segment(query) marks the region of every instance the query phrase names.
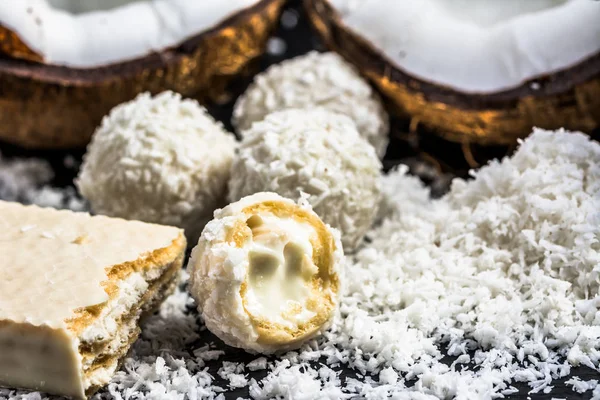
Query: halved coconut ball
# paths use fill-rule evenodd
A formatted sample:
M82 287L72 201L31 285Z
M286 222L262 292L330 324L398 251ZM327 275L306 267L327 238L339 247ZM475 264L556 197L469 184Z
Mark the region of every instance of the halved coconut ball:
M253 352L271 353L297 347L326 328L337 306L343 255L338 232L323 223L307 204L299 205L274 193L259 193L244 198L216 212L213 220L207 224L189 261L190 289L208 329L229 345Z
M583 0L488 0L484 1L444 0L403 1L385 0L358 1L350 0L306 0L306 5L312 22L327 44L353 63L389 98L397 113L408 116L452 141L486 144L509 144L530 132L532 126L554 129L561 127L589 132L600 123L600 2Z
M331 111L346 115L354 121L360 134L374 146L381 159L387 150L389 126L388 116L377 94L352 66L336 53L325 53L311 52L305 55L294 58L273 66L255 77L254 81L243 95L237 100L233 114L233 124L243 136L243 131L250 128L253 122L262 120L267 114L284 109L322 107Z
M355 250L372 224L377 213L381 190L380 185L380 172L382 167L373 147L359 134L354 123L346 116L318 108L313 110L295 109L280 111L270 114L262 121L254 123L245 133L232 166L229 184L229 200L234 201L257 192L270 191L295 200L305 197L320 217L327 223L341 232L344 250L349 251Z
M277 22L284 0L204 0L140 1L124 0L98 1L60 0L25 0L0 2L0 53L6 56L0 58L0 103L0 138L25 146L51 148L85 146L103 116L112 108L144 91L155 93L168 89L203 100L215 98L222 94L231 77L243 72L250 61L262 54L271 30Z
M80 192L89 202L93 212L110 216L176 226L184 228L189 241L196 241L204 225L212 218L213 211L225 204L225 195L230 168L234 155L236 143L233 135L225 131L221 124L217 122L194 100L182 100L180 95L172 92L165 92L152 98L148 93L139 94L133 101L120 105L112 110L95 133L85 155L76 184Z

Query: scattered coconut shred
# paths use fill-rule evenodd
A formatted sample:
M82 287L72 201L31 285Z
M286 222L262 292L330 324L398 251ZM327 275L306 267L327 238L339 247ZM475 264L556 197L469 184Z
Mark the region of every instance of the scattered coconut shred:
M11 201L17 201L26 204L36 204L40 206L63 209L67 208L76 211L84 211L88 207L72 187L60 188L53 187L48 185L54 176L53 171L49 163L42 159L31 158L27 159L5 159L0 152L0 200ZM67 157L64 163L72 163L72 157Z
M581 134L536 130L511 157L479 169L470 181L454 180L450 193L438 200L431 200L428 189L404 167L385 176L386 197L383 206L385 219L370 231L367 243L349 261L346 287L339 314L330 330L321 338L274 360L256 356L254 361L245 365L226 361L211 374L206 363L226 354L207 342L192 300L182 286L145 325L140 339L114 379L95 399L224 399L224 391L249 382L249 395L256 399L283 398L303 399L378 398L411 399L448 398L471 399L497 398L516 392L510 382L528 382L532 392L550 392L553 379L568 376L572 365L584 365L598 370L600 349L600 145ZM599 383L572 377L568 382L576 392L592 391L600 399ZM0 389L0 396L40 399L40 395ZM249 379L249 372L263 369L267 375L263 380ZM340 367L355 370L351 377L340 377ZM228 381L224 389L214 381L220 377ZM449 354L454 361L449 365L441 360Z

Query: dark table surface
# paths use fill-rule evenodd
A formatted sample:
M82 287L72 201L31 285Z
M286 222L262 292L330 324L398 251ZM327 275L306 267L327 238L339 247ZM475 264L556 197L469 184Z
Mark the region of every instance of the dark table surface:
M442 142L425 132L420 139L411 138L407 139L405 133L408 127L408 121L392 119L391 140L384 162L385 169L401 163L408 164L412 172L417 174L428 184L433 185L432 190L435 195L441 195L447 189L451 176L466 176L469 167L462 153L460 146ZM285 51L268 52L261 58L259 68L264 69L270 65L314 49L326 50L311 30L299 0L291 0L286 10L285 22L279 25L274 35L275 40L273 48L285 47ZM71 186L77 172L76 168L65 166L64 159L66 155L73 156L77 162L81 159L84 149L64 151L37 151L25 150L6 143L0 143L0 151L6 157L43 158L50 163L55 173L52 185L62 187ZM600 379L599 372L586 368L572 368L572 375L553 382L554 388L550 394L528 394L529 389L527 385L517 383L513 384L520 392L506 398L513 399L550 399L554 398L585 399L591 398L591 391L580 395L563 383L572 376L578 376L583 380ZM223 361L250 362L257 357L226 346L206 330L202 335L202 343L215 342L226 353L215 362L207 361L209 372L215 377L215 384L226 387L228 382L222 379L217 373ZM235 96L243 91L250 79L242 79L231 86L233 97L227 104L206 106L213 116L224 123L227 129L232 130L230 120ZM482 163L493 157L501 156L511 149L504 148L490 148L479 151L482 155L478 161ZM226 399L249 398L248 387L225 392ZM249 378L261 379L267 375L266 371L249 372ZM342 383L348 377L355 377L353 370L341 369ZM423 170L424 162L430 162L433 167L443 174L431 174L432 169ZM443 156L435 152L443 145ZM598 132L592 135L597 137ZM297 24L292 23L297 19Z

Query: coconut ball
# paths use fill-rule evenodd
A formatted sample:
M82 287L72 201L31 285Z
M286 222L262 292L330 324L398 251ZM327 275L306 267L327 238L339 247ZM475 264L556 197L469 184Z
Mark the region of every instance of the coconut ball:
M259 121L272 112L292 108L309 108L320 106L332 111L346 115L354 121L361 135L367 139L375 148L380 158L384 156L388 143L389 119L378 96L371 87L359 74L355 68L334 52L325 53L311 52L305 55L294 58L272 66L257 76L246 92L238 100L233 111L233 123L240 134L252 126L253 122Z
M116 217L177 226L185 229L188 238L196 240L205 222L211 219L213 211L224 204L227 182L236 144L235 139L194 100L182 99L178 93L164 92L153 98L147 93L140 94L134 100L115 107L103 120L89 144L76 184L80 192L89 202L94 213Z
M227 344L253 352L270 353L296 348L326 328L337 307L343 256L339 233L323 223L306 202L298 204L274 193L259 193L244 198L216 212L213 220L207 224L191 256L188 266L190 273L190 290L197 303L207 328Z
M341 232L344 249L349 252L356 248L373 222L377 212L380 196L380 171L382 166L373 148L358 133L354 124L348 117L321 109L307 110L281 110L269 115L262 121L256 123L246 132L232 166L229 188L229 200L235 201L247 195L264 191L271 191L292 199L298 199L305 196L317 214L327 223Z

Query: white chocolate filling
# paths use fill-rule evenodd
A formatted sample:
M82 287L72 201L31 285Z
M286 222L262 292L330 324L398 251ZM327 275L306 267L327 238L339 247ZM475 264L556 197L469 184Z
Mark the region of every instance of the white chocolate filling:
M129 313L132 307L136 305L149 287L146 274L134 272L130 274L130 276L118 283L119 294L124 293L124 295L116 296L110 300L98 318L80 334L79 338L80 342L91 344L104 341L115 336L118 332L120 328L119 323L119 318Z
M247 302L246 306L248 311L255 317L291 328L308 321L317 314L309 310L306 303L310 296L312 290L311 283L313 277L319 272L317 266L312 262L313 250L311 243L311 237L316 237L316 231L310 224L297 221L291 218L280 218L269 215L254 215L246 221L252 232L252 237L248 244L249 261L246 298Z

